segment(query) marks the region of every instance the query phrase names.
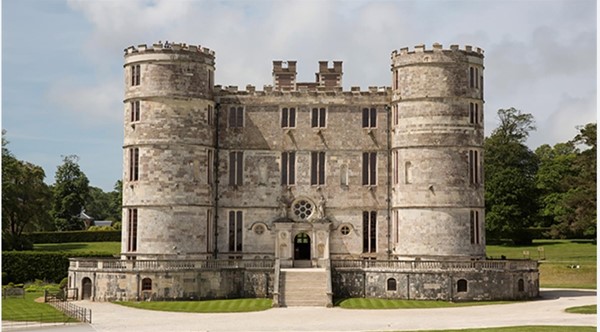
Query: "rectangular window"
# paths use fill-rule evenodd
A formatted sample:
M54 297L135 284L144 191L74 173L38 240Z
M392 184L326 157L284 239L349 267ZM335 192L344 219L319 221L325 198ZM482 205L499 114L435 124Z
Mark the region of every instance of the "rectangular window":
M377 152L364 152L363 155L363 172L362 177L363 181L363 185L367 185L372 186L377 184Z
M292 107L293 108L282 108L281 111L281 127L284 128L295 128L296 118L296 109Z
M212 211L211 209L207 209L206 226L206 252L210 252L209 253L213 251L213 224Z
M470 103L469 114L469 122L472 124L479 124L480 122L480 117L478 103Z
M281 185L295 185L295 152L282 152L281 167Z
M132 65L131 68L131 84L132 86L136 86L140 85L140 81L141 76L140 65Z
M398 152L399 151L395 150L393 151L392 152L392 180L394 185L398 184L399 182L399 177Z
M325 152L311 152L311 185L321 185L325 184Z
M376 128L377 116L377 112L376 108L364 108L362 113L363 117L362 126L364 128Z
M131 103L130 101L131 111L131 122L135 122L140 121L140 101L132 101Z
M479 88L479 83L478 85L479 79L479 72L478 68L475 68L475 72L474 81L475 88Z
M375 253L377 250L377 211L363 211L363 253Z
M238 252L242 251L242 236L243 220L243 216L242 211L229 211L229 252Z
M139 179L139 148L130 148L129 151L129 181L138 181Z
M243 152L235 151L237 152L230 152L229 175L229 184L233 186L238 186L243 184Z
M474 67L469 67L469 86L470 88L474 88L475 86L475 81L476 79L475 74Z
M393 121L393 125L396 126L397 126L399 122L398 106L397 104L393 106L393 115L392 113Z
M209 69L208 72L207 79L208 83L208 87L209 91L211 91L213 90L214 80L214 73L213 71Z
M479 160L480 160L479 156L479 152L475 150L469 150L469 183L472 184L480 184L480 173Z
M213 181L213 174L214 162L213 151L211 150L207 150L207 184L212 185Z
M311 118L311 127L314 128L325 128L326 126L326 109L324 108L314 108L312 109Z
M393 239L394 243L398 243L399 239L399 212L398 210L394 210L393 217L394 230L394 234Z
M480 244L479 223L479 211L471 210L470 213L470 232L471 244Z
M138 209L128 209L128 239L127 244L128 252L137 252L137 238L138 216Z
M244 108L240 106L236 107L230 107L228 117L229 122L228 123L230 128L240 128L244 126Z
M210 125L214 125L214 110L212 106L213 105L208 105L207 110L207 123Z
M399 88L398 79L399 79L398 74L398 70L395 70L394 73L394 89L398 90L397 89Z

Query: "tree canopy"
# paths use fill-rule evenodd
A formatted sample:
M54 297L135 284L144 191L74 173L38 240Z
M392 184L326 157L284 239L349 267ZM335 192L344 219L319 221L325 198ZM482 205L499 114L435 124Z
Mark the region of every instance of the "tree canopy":
M54 218L57 229L62 231L69 230L80 230L85 227L79 216L90 196L89 181L87 177L81 170L78 164L78 156L72 155L63 157L63 164L58 166L55 176L55 183L53 187L53 194L52 215Z

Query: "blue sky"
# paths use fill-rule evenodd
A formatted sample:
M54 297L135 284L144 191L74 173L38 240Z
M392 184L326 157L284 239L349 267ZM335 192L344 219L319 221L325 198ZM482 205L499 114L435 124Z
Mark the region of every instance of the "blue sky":
M241 86L252 84L258 88L271 83L271 60L298 60L298 81L312 81L319 60L344 60L344 87L390 86L390 53L394 50L424 43L428 49L436 41L449 48L450 44L471 45L483 48L485 52L485 124L487 134L497 125L496 112L499 108L513 107L534 115L538 130L531 135L528 144L533 149L544 143L551 144L568 140L577 133L576 126L596 121L597 8L595 0L471 1L358 1L283 1L101 0L2 0L2 128L6 130L10 150L19 158L41 166L45 169L48 183L54 183L54 174L64 155L78 155L80 165L93 185L108 191L122 175L123 104L123 49L129 46L167 40L205 46L216 51L216 84Z

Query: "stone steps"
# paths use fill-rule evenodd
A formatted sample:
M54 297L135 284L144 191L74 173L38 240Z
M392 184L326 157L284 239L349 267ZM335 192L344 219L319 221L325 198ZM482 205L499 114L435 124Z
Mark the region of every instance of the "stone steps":
M307 269L282 269L280 276L280 291L282 295L282 304L285 306L327 306L329 303L329 298L327 292L327 273L326 269L309 268Z

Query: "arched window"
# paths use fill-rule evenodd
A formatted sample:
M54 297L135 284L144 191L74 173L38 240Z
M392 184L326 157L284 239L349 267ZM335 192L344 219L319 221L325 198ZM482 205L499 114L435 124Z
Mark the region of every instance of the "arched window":
M457 292L467 292L467 281L465 279L461 279L457 281Z
M519 279L518 282L518 290L519 292L523 292L524 290L524 281L523 279Z
M387 291L396 291L397 289L397 283L396 279L392 278L388 278L390 279L387 279Z
M149 278L145 278L143 279L142 280L142 291L148 291L152 290L152 280Z

